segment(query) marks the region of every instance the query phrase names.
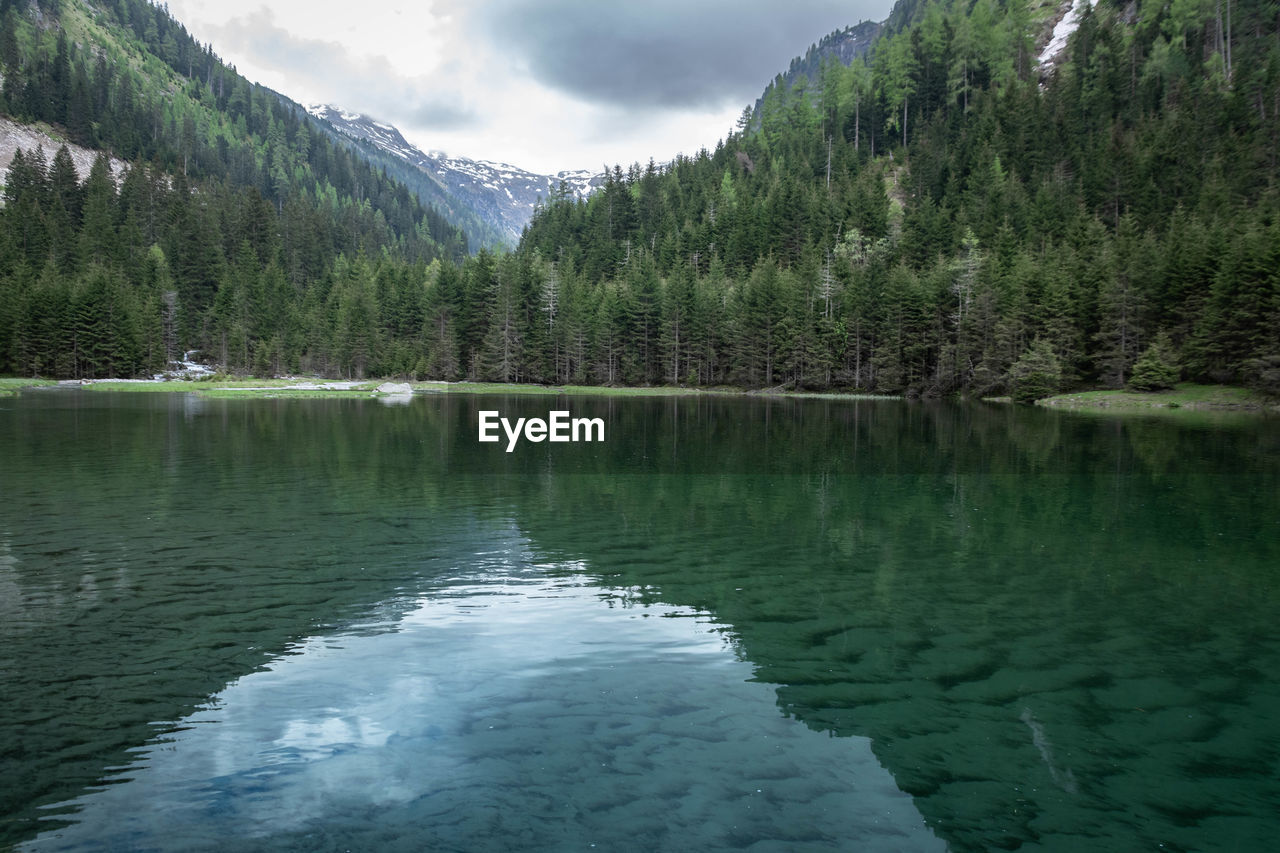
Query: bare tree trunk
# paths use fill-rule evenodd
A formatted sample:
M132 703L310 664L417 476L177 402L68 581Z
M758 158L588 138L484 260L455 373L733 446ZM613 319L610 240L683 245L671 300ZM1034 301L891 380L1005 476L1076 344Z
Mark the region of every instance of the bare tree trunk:
M860 317L855 324L855 387L859 388L863 388L862 379L861 348Z
M1216 39L1219 53L1222 59L1224 71L1229 79L1229 69L1227 66L1227 57L1225 45L1222 8L1222 0L1217 0L1216 5Z
M831 168L832 146L832 137L828 135L828 154L826 168L826 187L828 192L830 192L831 180Z
M1226 31L1224 35L1226 52L1225 54L1227 74L1227 78L1230 83L1233 71L1231 33L1231 5L1230 0L1226 0Z

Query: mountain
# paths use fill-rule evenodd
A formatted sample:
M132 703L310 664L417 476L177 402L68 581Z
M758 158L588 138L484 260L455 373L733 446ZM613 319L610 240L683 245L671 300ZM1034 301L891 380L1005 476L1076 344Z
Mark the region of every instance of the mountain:
M407 163L427 176L436 191L426 199L448 210L466 209L495 232L503 245L515 246L538 205L560 194L562 184L570 197L584 198L605 182L605 175L588 170L562 171L552 175L537 174L506 164L451 156L439 151L424 152L406 140L398 129L368 116L349 112L333 105L313 105L306 108L311 115L327 123L343 135L365 143ZM478 245L492 245L492 240L481 240Z
M307 110L282 95L276 96L319 133L408 188L421 203L438 212L463 232L470 250L503 248L510 245L510 240L501 226L485 220L474 210L450 192L434 174L423 170L398 153L386 149L365 138L354 136L342 131L331 122L314 116Z
M330 139L300 106L245 79L192 37L165 9L144 0L42 0L0 4L0 118L13 144L0 207L0 373L85 378L153 373L190 349L230 369L270 373L296 369L360 375L372 364L387 372L408 372L420 356L408 341L423 330L411 313L422 301L429 264L457 263L468 254L465 235L374 163ZM381 347L390 334L401 344L392 351ZM377 295L398 300L394 314Z
M802 74L810 81L820 78L824 62L834 61L848 67L855 59L866 56L886 24L869 21L864 22L835 31L825 36L815 44L810 46L804 55L795 57L791 62L787 71L778 76L755 103L754 114L759 114L768 90L775 86L793 87Z
M858 390L904 394L1036 397L1065 388L1146 386L1180 380L1248 385L1280 395L1280 28L1269 0L1169 5L1158 1L1045 3L1032 0L901 0L867 52L850 63L820 62L816 78L775 79L752 117L715 149L653 171L612 177L590 200L557 202L534 217L519 252L543 277L574 357L557 361L557 379Z
M1280 34L1270 0L1191 4L1079 2L1064 49L1049 46L1065 5L1034 0L902 0L868 52L848 64L826 60L813 80L771 86L754 118L711 150L658 167L615 169L586 199L569 192L537 209L515 253L469 252L458 230L420 201L429 187L461 213L463 189L517 203L517 185L549 189L552 181L497 164L477 164L422 154L390 127L343 117L356 138L237 74L147 0L45 0L0 5L0 114L130 164L118 184L104 155L81 182L71 153L27 153L9 169L0 210L0 372L85 377L145 372L181 350L198 349L227 369L562 383L736 385L1021 398L1035 388L1118 386L1167 376L1280 389Z

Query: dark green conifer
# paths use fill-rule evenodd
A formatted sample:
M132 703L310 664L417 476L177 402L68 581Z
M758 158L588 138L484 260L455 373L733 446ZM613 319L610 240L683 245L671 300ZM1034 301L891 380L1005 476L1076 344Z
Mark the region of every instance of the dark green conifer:
M1018 403L1029 404L1058 393L1061 383L1061 370L1059 362L1047 340L1037 338L1030 347L1009 369L1008 380L1012 399Z
M1166 333L1161 333L1142 353L1134 365L1128 384L1131 389L1148 392L1173 388L1179 377L1179 369L1173 346Z

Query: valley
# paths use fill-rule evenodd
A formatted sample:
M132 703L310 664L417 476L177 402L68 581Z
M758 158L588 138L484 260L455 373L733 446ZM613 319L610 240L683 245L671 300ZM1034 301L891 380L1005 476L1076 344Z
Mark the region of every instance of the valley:
M0 848L17 851L740 850L1195 850L1270 851L1280 833L1280 525L1280 25L1272 0L899 0L857 23L845 5L551 4L517 0L399 4L0 0L0 743Z

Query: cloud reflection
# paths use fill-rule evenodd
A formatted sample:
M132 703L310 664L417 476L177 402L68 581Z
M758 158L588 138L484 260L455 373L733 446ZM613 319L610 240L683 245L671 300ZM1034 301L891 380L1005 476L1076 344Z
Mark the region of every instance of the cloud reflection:
M889 840L902 849L942 849L906 795L900 793L863 738L832 739L778 713L772 686L752 681L752 664L738 659L723 629L702 612L669 605L610 606L619 596L565 566L536 566L518 542L473 558L478 574L461 578L428 596L391 631L310 638L266 669L240 678L183 723L184 729L151 745L110 785L78 799L78 824L30 843L30 850L170 846L287 849L339 837L352 848L380 849L392 840L426 849L440 846L544 848L569 843L703 849L770 841L794 850L827 849L855 839L873 845Z

